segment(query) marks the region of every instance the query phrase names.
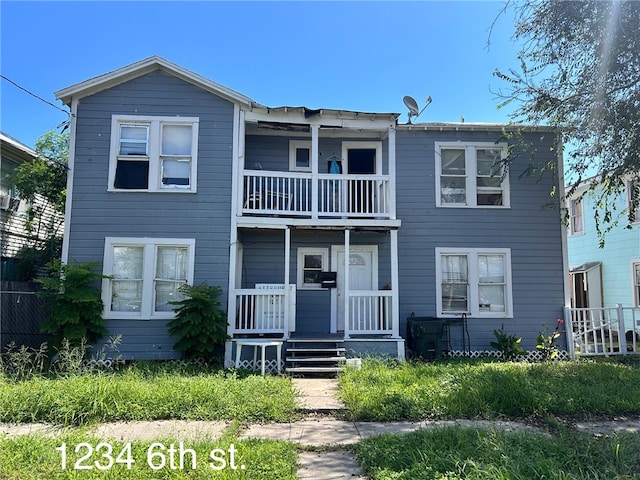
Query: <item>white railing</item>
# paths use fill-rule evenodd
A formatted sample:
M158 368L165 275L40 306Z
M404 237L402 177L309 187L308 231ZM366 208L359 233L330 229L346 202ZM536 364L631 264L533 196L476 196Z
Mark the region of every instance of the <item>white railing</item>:
M317 176L317 192L314 192L314 182L310 173L245 170L243 176L243 204L242 213L247 214L271 214L322 217L334 217L339 216L365 218L391 218L390 195L390 183L388 175L355 175L321 174Z
M348 310L345 314L345 336L347 339L351 335L362 334L380 334L391 335L393 331L392 304L392 292L387 290L380 291L350 291L348 294Z
M623 307L619 305L613 308L566 308L565 317L567 322L568 346L572 357L579 356L591 356L640 354L640 308Z
M234 325L234 333L247 334L282 333L284 337L288 332L288 309L286 297L284 291L277 291L275 292L262 289L241 289L235 290L236 302L236 315Z

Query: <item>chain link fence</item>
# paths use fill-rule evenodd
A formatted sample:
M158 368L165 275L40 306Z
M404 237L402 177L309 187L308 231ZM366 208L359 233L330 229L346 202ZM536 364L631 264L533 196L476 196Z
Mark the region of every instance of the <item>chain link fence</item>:
M40 289L40 284L30 282L1 281L0 286L0 352L5 350L6 346L14 341L17 347L23 345L36 348L50 339L50 335L41 333L40 326L47 315L43 299L39 298L36 294Z

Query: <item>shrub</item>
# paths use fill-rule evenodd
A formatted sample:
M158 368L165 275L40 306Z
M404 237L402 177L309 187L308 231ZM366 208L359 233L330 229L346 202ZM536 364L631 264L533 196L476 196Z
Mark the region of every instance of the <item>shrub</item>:
M524 355L526 352L520 345L522 338L514 335L508 335L504 329L504 324L500 330L494 330L493 333L496 338L496 341L490 343L491 346L501 352L502 358L506 360L514 360L519 356Z
M182 352L186 358L202 358L208 361L222 358L222 345L230 338L227 334L227 315L221 308L221 303L219 299L222 290L220 286L210 286L205 282L197 286L183 285L179 290L186 298L180 301L170 302L170 304L179 306L175 318L168 323L170 334L178 336L180 340L174 345L175 349Z
M103 307L100 290L96 283L107 276L95 273L96 263L81 263L63 264L59 261L54 261L47 265L51 276L36 280L43 285L43 290L38 295L46 299L49 307L50 314L43 322L41 328L43 332L53 334L52 345L60 346L64 337L73 345L79 345L84 339L91 344L101 337L107 332L104 326L104 321L102 317Z

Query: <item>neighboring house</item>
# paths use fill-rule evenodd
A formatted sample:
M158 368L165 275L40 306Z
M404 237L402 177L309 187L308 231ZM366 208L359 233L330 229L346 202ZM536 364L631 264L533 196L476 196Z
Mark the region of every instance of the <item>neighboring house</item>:
M496 328L521 336L525 347L532 350L544 323L553 328L565 305L564 237L558 209L544 208L553 184L521 175L517 161L510 174L499 168L509 143L502 139L505 125L455 123L397 124L398 114L295 107L271 108L158 57L153 57L56 92L56 97L72 108L72 126L64 259L103 262L104 273L113 277L103 283L104 314L110 333L124 335L120 351L125 358L177 358L166 324L173 314L167 302L176 299L182 283L221 285L229 319L229 334L235 339L257 336L289 339L288 347L302 337L338 337L353 354L384 353L404 359L406 321L411 314L460 320L450 331L448 350L487 350ZM540 162L557 162L556 137L551 130L540 129L522 133L535 146ZM235 341L228 344L227 361L232 358ZM523 155L523 171L529 155Z
M633 203L632 199L640 194L640 184L628 183L626 192L615 200L615 210L622 214L619 224L606 233L604 247L600 248L594 213L599 212L600 218L604 218L604 212L597 199L600 189L589 191L590 182L588 181L579 187L568 201L569 220L568 233L568 256L570 269L571 305L576 308L612 308L619 304L625 307L640 307L640 215L637 215L635 221L629 224L626 213Z
M16 191L8 185L7 178L20 164L34 160L38 155L33 149L4 133L0 132L0 150L1 154L0 179L0 212L1 228L0 232L1 266L2 280L12 279L16 254L22 247L33 246L42 247L42 243L49 238L51 232L50 228L34 228L32 232L27 231L27 225L29 202L19 199ZM48 226L51 222L60 228L58 234L62 235L63 228L61 215L56 215L54 211L45 204L43 198L37 197L35 201L44 207L45 214L40 224Z

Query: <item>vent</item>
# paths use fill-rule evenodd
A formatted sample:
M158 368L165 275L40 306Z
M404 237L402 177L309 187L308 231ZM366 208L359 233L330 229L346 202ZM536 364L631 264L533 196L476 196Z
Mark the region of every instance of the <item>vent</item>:
M13 212L17 211L20 203L20 199L9 195L4 194L0 194L0 210L4 210L8 211Z

